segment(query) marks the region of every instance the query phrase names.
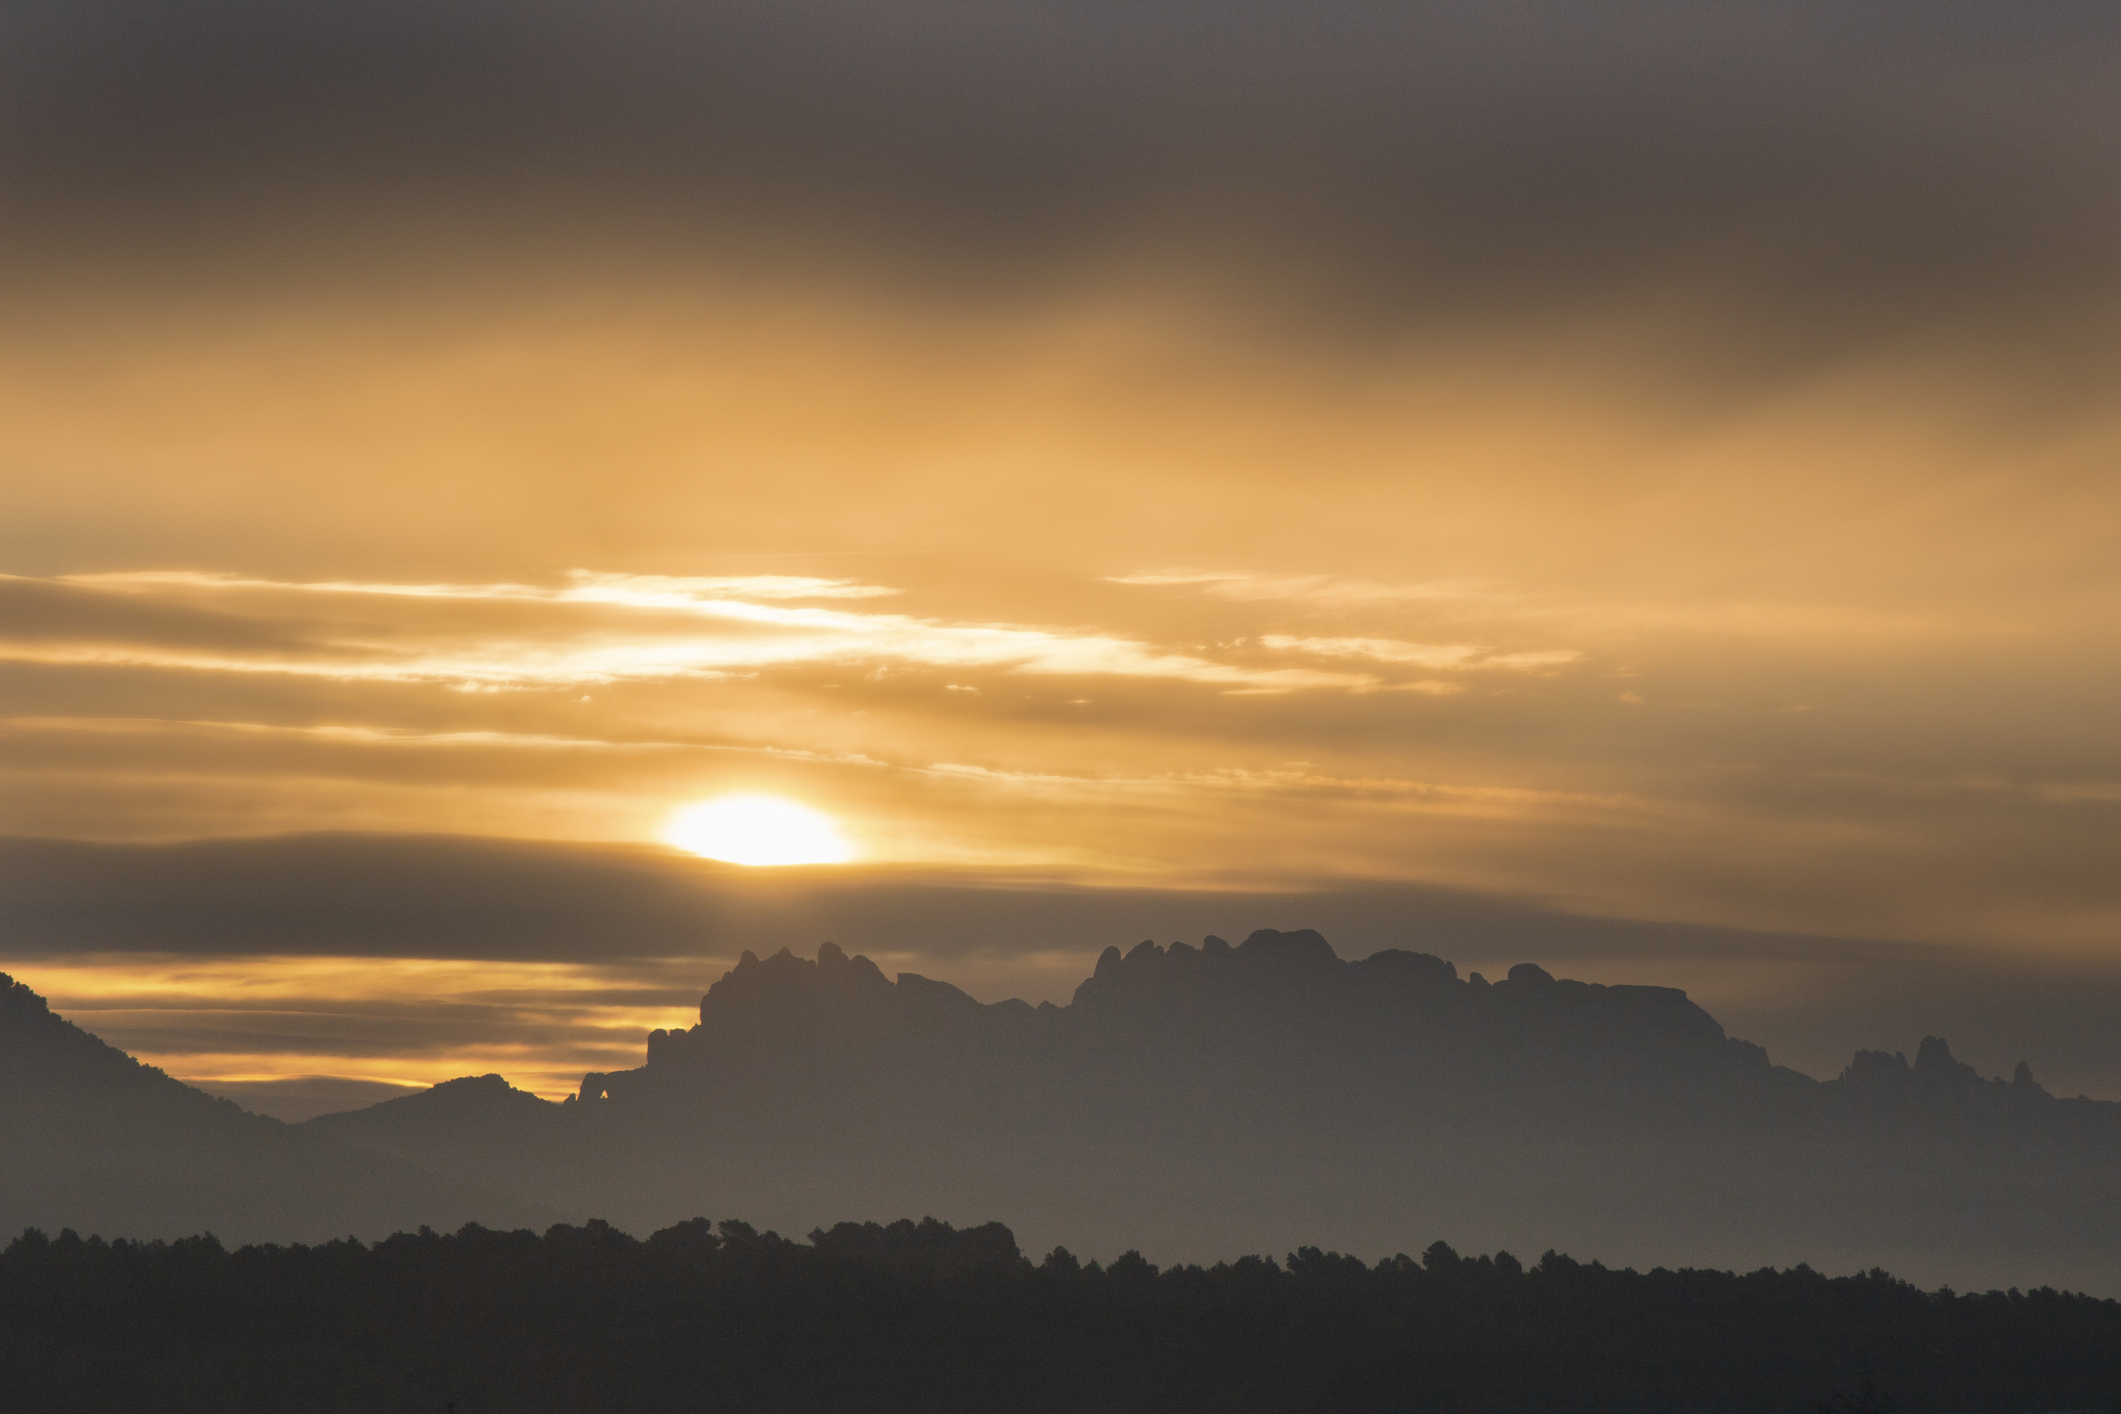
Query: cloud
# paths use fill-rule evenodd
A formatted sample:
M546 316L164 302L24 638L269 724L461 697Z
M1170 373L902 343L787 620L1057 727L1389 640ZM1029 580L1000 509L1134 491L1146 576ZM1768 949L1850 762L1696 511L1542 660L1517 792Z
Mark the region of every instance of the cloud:
M1250 601L1295 601L1339 608L1499 599L1505 598L1492 586L1460 581L1390 584L1325 574L1277 574L1242 571L1215 572L1178 569L1109 577L1109 583L1149 587L1196 587L1219 597Z
M654 609L687 609L709 614L740 614L751 601L864 598L894 595L898 590L845 580L773 575L703 577L615 574L576 569L567 574L564 586L551 587L506 583L478 584L420 584L334 581L288 582L201 571L130 571L63 575L61 583L117 589L160 588L267 591L280 593L365 595L456 600L516 600L557 603L590 603Z
M339 724L291 724L119 717L71 718L0 717L0 727L11 733L113 737L210 736L239 740L276 739L319 744L448 752L470 748L538 753L571 752L641 754L709 751L746 753L798 761L878 767L888 763L860 753L829 753L792 748L718 742L575 736L489 730L438 731Z
M587 605L716 621L723 633L664 625L657 631L637 617L600 627L585 640L574 621L550 623L541 639L500 630L469 637L426 627L418 615L352 642L350 632L291 651L250 656L152 642L40 641L0 648L0 654L33 663L125 666L208 672L293 674L334 680L448 684L471 688L558 687L676 678L710 679L804 664L895 664L939 668L987 667L1018 674L1166 679L1252 692L1369 688L1371 675L1301 668L1236 666L1095 631L1065 631L1004 624L957 623L902 615L790 606L777 601L815 597L870 597L895 591L845 582L782 577L687 579L574 572L565 587L278 581L208 573L138 572L68 576L64 584L153 596L157 591L264 599L369 597L433 602Z
M1582 660L1584 655L1574 650L1556 650L1504 653L1473 645L1434 645L1387 639L1343 637L1296 637L1271 633L1259 639L1263 646L1280 651L1294 651L1318 656L1366 658L1383 663L1412 665L1433 670L1475 670L1492 669L1530 671L1552 668Z
M28 646L107 642L152 641L206 653L235 650L266 653L299 651L306 646L299 629L196 606L99 591L62 580L47 580L0 574L0 642Z
M1765 341L1701 339L1719 358L1764 361L1947 317L1991 319L2001 298L2049 307L2112 261L2111 133L2116 103L2102 65L2121 24L2101 5L1938 7L1896 0L1855 11L1752 4L1579 6L1543 0L1498 7L1360 0L1321 12L1274 0L1167 0L1125 7L907 9L879 4L734 4L689 8L616 0L588 12L554 3L284 4L247 0L202 11L124 0L15 5L0 45L10 140L0 157L19 217L61 218L84 207L160 208L165 231L248 211L262 232L363 216L367 229L422 209L486 213L503 230L629 226L670 243L741 240L766 251L834 251L976 291L1135 258L1178 280L1224 270L1274 308L1270 279L1354 326L1503 316L1532 306L1713 292L1744 306Z
M950 761L892 760L861 753L838 753L720 741L582 737L495 731L437 732L326 724L302 725L130 718L67 719L0 718L0 726L19 742L38 737L48 753L54 740L67 737L157 739L190 738L246 745L276 742L301 746L460 755L472 752L549 755L556 753L648 757L706 753L754 756L780 761L973 781L1011 791L1074 797L1231 795L1414 801L1438 809L1521 808L1536 806L1599 807L1640 814L1659 808L1651 799L1510 786L1458 784L1375 775L1340 775L1304 763L1145 773L1021 770ZM1450 696L1463 689L1456 684L1415 682L1399 690Z
M636 1065L648 1031L697 1020L699 963L664 970L647 960L618 967L518 961L322 955L97 954L34 961L24 970L78 1025L184 1078L234 1083L234 1093L279 1077L328 1076L401 1086L499 1070L555 1097L574 1088L582 1071Z

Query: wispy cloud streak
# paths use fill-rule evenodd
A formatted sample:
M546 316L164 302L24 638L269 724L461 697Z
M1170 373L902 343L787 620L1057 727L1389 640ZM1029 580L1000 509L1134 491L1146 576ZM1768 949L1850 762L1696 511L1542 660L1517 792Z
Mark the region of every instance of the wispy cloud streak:
M466 584L365 581L281 581L201 571L134 571L74 574L60 577L63 583L106 588L186 588L472 600L511 600L613 604L644 608L701 609L711 612L732 601L869 598L896 595L898 590L846 580L774 575L701 577L632 575L575 570L567 574L567 585L554 587L506 583Z
M1485 647L1461 644L1438 645L1377 638L1335 637L1295 637L1287 635L1265 635L1259 640L1264 647L1327 657L1362 658L1390 664L1406 664L1434 670L1462 670L1495 669L1527 671L1553 668L1581 660L1584 655L1574 650L1500 653Z
M802 598L869 598L897 591L845 581L773 576L727 579L616 575L577 571L560 587L283 581L191 572L149 572L68 576L59 583L117 593L206 595L232 598L369 596L434 602L584 605L681 617L686 626L628 617L591 630L555 623L542 634L526 635L519 627L472 635L426 630L410 619L391 636L362 629L326 637L304 654L245 653L91 642L17 644L0 650L16 661L111 665L219 672L282 673L344 681L425 682L472 688L560 687L675 678L713 679L805 664L896 665L943 668L989 668L1012 673L1166 679L1253 693L1318 689L1367 690L1380 684L1372 673L1230 664L1105 632L945 620L792 604ZM704 633L693 622L704 618L725 628Z
M1508 597L1492 586L1473 581L1453 580L1394 584L1325 574L1277 574L1247 571L1213 571L1179 568L1108 577L1108 582L1128 586L1193 588L1218 597L1243 601L1300 601L1324 606L1351 607L1462 601L1498 601Z

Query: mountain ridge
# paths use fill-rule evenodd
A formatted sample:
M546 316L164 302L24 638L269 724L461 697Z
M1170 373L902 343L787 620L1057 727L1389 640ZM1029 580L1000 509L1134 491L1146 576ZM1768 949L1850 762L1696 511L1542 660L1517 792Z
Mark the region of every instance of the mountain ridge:
M486 1074L287 1127L192 1089L80 1031L11 979L0 990L0 1117L19 1141L0 1183L0 1222L141 1234L212 1229L242 1241L589 1212L646 1231L707 1211L750 1211L784 1231L879 1208L1006 1217L1037 1244L1187 1253L1277 1244L1288 1233L1387 1251L1421 1232L1520 1250L1590 1246L1636 1262L1883 1264L1927 1280L1994 1279L2121 1290L2121 1104L2050 1096L2022 1063L2011 1078L1982 1076L1933 1035L1907 1056L1866 1049L1828 1081L1779 1067L1677 989L1577 982L1522 963L1494 983L1431 955L1394 948L1344 961L1318 932L1258 930L1243 941L1108 948L1066 1005L978 1001L952 985L823 945L814 959L747 953L703 994L698 1024L650 1034L638 1068L586 1074L574 1095L552 1103Z
M1651 1077L1660 1063L1686 1062L1718 1071L1767 1073L1778 1084L1834 1085L1877 1092L1903 1078L1930 1093L2008 1084L2012 1096L2052 1099L2021 1061L2012 1081L1987 1080L1953 1057L1943 1038L1926 1036L1912 1065L1903 1054L1859 1049L1838 1080L1822 1082L1771 1062L1764 1048L1732 1036L1680 988L1559 980L1534 963L1520 963L1493 984L1476 971L1462 980L1451 963L1429 954L1389 948L1357 960L1341 960L1318 932L1259 930L1236 946L1210 934L1200 947L1144 941L1128 952L1108 946L1066 1007L1009 1000L984 1005L951 984L908 972L889 979L872 961L825 942L812 962L785 948L765 959L750 951L702 997L699 1022L687 1029L650 1032L641 1068L585 1074L575 1099L587 1103L652 1089L672 1072L709 1063L716 1052L755 1043L869 1044L879 1026L917 1023L1016 1034L1035 1045L1055 1043L1069 1024L1091 1036L1148 1023L1195 1044L1244 1027L1290 1030L1346 1023L1351 1000L1364 1021L1397 1004L1400 1020L1417 1020L1428 1034L1399 1037L1412 1051L1461 1045L1537 1047L1527 1062L1566 1056L1579 1082Z
M1777 1066L1677 989L1575 982L1523 963L1494 983L1430 955L1394 949L1344 961L1317 932L1260 930L1243 941L1109 948L1067 1004L981 1003L952 985L823 945L814 959L749 952L704 994L698 1024L650 1034L638 1068L589 1074L564 1102L536 1101L493 1077L307 1122L310 1127L468 1180L505 1172L539 1201L653 1228L692 1211L740 1207L796 1231L828 1214L881 1207L1006 1215L1036 1240L1098 1250L1175 1244L1181 1253L1295 1230L1292 1213L1323 1214L1344 1246L1386 1245L1408 1229L1467 1233L1515 1251L1594 1244L1637 1261L1823 1261L1959 1280L1984 1262L2099 1288L2121 1280L2121 1104L2051 1097L2022 1064L2013 1079L1982 1077L1930 1036L1914 1057L1865 1050L1828 1081Z
M10 976L0 973L0 1131L9 1141L0 1171L0 1229L74 1229L118 1235L173 1235L207 1230L236 1241L377 1235L424 1223L519 1220L541 1216L541 1210L482 1185L436 1175L403 1158L340 1143L329 1136L246 1111L231 1101L211 1096L119 1050L52 1012L44 998Z

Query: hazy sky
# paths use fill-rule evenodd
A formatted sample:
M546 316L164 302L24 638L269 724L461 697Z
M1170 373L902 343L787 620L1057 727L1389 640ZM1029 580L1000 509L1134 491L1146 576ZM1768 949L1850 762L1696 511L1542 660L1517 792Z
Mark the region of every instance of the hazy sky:
M1233 893L1438 889L1508 907L1846 941L1921 976L1929 958L2079 979L2121 972L2121 357L2121 92L2111 80L2121 12L2095 3L757 4L67 0L0 10L0 832L31 838L158 843L331 831L653 845L675 807L735 790L779 794L835 816L878 888L937 877L994 888L1199 891L1199 927L1162 905L1079 914L1081 936L996 922L978 949L838 920L838 941L975 989L1063 996L1106 942L1311 920L1237 917ZM13 928L3 965L181 1075L442 1078L466 1059L439 1041L473 995L613 959L607 947L461 945L430 929L392 961L344 961L297 928L244 930L217 953L172 915L171 939ZM545 1085L607 1040L617 1056L711 982L736 944L639 945L595 1026L563 1008L498 1052ZM1746 933L1704 933L1685 968L1646 950L1625 972L1767 1005ZM288 1035L205 1039L192 1013L271 994ZM403 1024L333 1049L329 1000L382 988ZM2121 1095L2121 1047L2067 1063ZM1848 1026L1827 1051L1917 1040ZM925 896L954 940L962 892Z

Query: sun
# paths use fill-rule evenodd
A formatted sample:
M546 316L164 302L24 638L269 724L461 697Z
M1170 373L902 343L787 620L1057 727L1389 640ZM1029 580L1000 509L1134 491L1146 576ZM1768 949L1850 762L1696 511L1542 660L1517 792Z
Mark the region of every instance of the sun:
M841 835L833 818L786 799L762 794L727 795L680 808L671 815L663 834L664 842L702 857L749 866L844 863L853 859L857 851Z

